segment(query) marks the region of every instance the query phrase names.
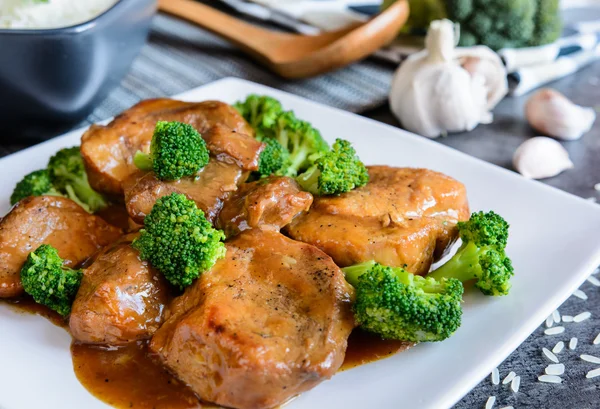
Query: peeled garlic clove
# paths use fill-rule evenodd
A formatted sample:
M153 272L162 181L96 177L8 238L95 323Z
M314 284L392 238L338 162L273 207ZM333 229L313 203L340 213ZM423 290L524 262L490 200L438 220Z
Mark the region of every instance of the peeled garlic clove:
M562 145L557 141L547 137L534 137L521 144L513 156L513 164L516 170L526 178L531 179L541 179L555 176L566 170L574 167L568 153Z
M595 109L579 106L573 103L562 94L552 89L547 88L539 91L529 98L525 107L525 115L530 125L539 132L545 135L564 140L575 140L581 138L582 135L590 130L596 118Z

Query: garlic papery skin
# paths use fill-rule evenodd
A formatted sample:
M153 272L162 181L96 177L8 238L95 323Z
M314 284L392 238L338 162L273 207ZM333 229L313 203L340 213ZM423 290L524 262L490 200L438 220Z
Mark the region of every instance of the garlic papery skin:
M596 118L596 114L594 109L580 106L575 104L558 91L546 88L538 91L529 98L525 107L525 115L530 125L541 134L557 138L563 140L575 140L580 138L591 129Z
M566 170L574 167L573 163L570 159L567 151L560 143L553 139L546 137L535 137L526 141L518 147L513 157L513 164L516 170L527 179L541 179L555 176Z
M393 79L389 99L392 111L406 129L432 139L453 132L470 131L480 123L490 123L492 118L491 110L508 92L506 71L498 55L486 47L455 48L456 40L455 26L450 20L436 20L431 23L426 39L426 49L409 57L397 70Z

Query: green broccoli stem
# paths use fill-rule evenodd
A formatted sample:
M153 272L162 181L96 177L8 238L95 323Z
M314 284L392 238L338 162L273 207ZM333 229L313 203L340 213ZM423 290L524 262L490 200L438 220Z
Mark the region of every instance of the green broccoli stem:
M90 185L86 175L84 173L83 176L73 179L72 187L76 195L89 206L91 211L94 212L101 209L106 207L108 203L107 203L105 198L99 193L94 190Z
M479 257L482 250L472 242L470 242L461 246L453 257L444 264L426 276L439 280L443 278L454 278L464 282L476 279L475 270L479 264Z
M317 165L313 165L313 166L303 173L297 177L297 181L303 189L315 195L319 194L319 177L321 173Z
M363 274L369 271L376 263L374 260L369 261L342 268L342 270L345 274L346 281L355 287L357 286L359 277Z
M143 170L149 171L153 169L153 162L150 156L151 155L140 151L137 151L134 157L133 161L135 166L140 169Z

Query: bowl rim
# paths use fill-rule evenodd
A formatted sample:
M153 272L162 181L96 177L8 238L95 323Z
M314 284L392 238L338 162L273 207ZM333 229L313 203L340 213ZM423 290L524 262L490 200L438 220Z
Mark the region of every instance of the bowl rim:
M117 0L113 5L96 16L89 20L69 26L50 28L34 28L30 29L24 28L17 29L5 28L0 28L0 35L10 34L15 35L46 35L46 36L70 34L77 34L91 29L96 26L99 20L103 19L106 15L111 14L117 9L119 9L130 0Z

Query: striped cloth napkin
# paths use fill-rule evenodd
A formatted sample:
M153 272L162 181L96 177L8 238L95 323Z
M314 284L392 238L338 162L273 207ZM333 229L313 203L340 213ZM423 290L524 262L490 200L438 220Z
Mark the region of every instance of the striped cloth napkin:
M509 73L510 95L520 96L547 83L571 74L592 62L600 59L600 20L570 25L566 28L564 37L550 45L520 49L505 49L499 51ZM324 31L336 30L357 22L365 21L379 11L382 0L220 0L239 12L262 20L271 22L300 33L311 35ZM373 57L399 65L408 55L423 49L423 39L415 36L402 35L389 46L375 53ZM563 8L578 5L563 1Z

